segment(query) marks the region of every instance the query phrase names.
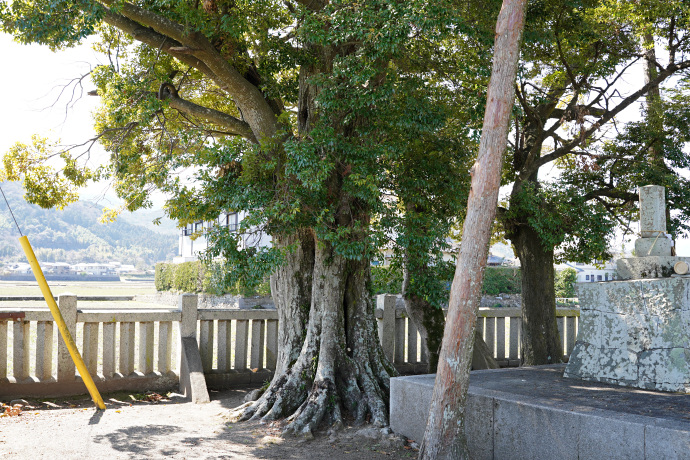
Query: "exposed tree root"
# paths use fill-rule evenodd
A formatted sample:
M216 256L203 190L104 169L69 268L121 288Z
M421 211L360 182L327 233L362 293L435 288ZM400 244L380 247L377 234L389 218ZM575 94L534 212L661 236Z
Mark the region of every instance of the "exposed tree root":
M260 420L264 422L285 419L284 433L298 435L310 433L323 423L337 429L343 426L345 419L358 424L369 422L378 427L388 426L389 379L396 371L385 357L379 343L374 313L374 307L369 299L366 287L368 265L366 261L356 262L347 261L330 250L326 244L315 249L314 271L309 316L297 359L283 366L281 371L277 372L268 388L255 402L236 408L232 416L237 420Z

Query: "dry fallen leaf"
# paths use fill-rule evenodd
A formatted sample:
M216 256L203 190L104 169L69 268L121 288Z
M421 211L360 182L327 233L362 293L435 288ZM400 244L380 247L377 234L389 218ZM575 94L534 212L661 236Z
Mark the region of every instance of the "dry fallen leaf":
M21 405L18 404L14 406L6 406L5 409L4 415L7 416L18 416L22 413Z

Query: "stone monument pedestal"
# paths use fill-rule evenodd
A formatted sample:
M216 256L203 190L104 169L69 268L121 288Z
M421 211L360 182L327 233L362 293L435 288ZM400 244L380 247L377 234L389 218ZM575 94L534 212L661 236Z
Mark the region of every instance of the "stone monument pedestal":
M636 257L617 260L618 281L595 283L583 283L577 286L581 309L578 337L564 374L567 377L654 390L690 393L690 277L674 275L674 264L680 261L688 262L690 259L671 256L671 241L666 238L665 208L663 187L648 186L640 188L640 228L641 238L636 241Z
M690 277L675 277L654 279L585 284L580 286L578 294L581 307L578 339L565 371L565 377L630 386L644 389L690 393Z

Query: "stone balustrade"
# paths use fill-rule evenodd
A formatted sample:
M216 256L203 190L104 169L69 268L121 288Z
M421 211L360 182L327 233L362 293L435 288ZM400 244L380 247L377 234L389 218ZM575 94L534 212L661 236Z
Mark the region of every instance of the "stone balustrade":
M407 316L401 298L394 295L379 295L377 299L377 307L376 314L379 325L379 336L385 353L401 373L414 373L425 372L428 360L423 351L417 330ZM477 327L482 333L482 337L489 347L498 363L502 367L515 367L520 365L521 313L521 308L479 308ZM575 345L578 331L579 308L557 308L557 322L564 352L564 358L568 358Z
M79 309L77 296L70 295L58 296L58 305L84 360L100 391L129 390L165 390L176 387L180 381L181 337L194 337L197 341L201 365L207 386L212 389L225 387L232 384L261 383L271 379L278 355L278 316L275 309L197 309L196 296L181 295L178 307L107 309L109 297L103 302L104 308ZM0 301L0 396L40 396L78 394L85 390L47 308L3 308ZM380 295L377 299L376 313L380 338L385 352L401 373L424 372L427 362L418 334L395 295ZM516 308L481 308L477 325L501 366L518 366L520 358L520 310ZM570 354L576 339L579 309L558 309L558 321L566 357ZM89 301L99 300L90 296Z

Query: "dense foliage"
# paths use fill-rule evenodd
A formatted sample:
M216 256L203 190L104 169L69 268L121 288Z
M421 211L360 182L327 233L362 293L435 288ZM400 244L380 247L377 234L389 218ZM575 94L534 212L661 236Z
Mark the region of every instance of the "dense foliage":
M482 293L486 295L517 294L521 294L521 277L519 268L501 267L486 267L484 277ZM402 269L394 264L389 266L375 267L371 267L372 279L372 294L397 294L401 293L402 285ZM439 278L435 281L442 286L440 294L441 300L439 306L443 305L447 305L448 297L453 274L452 269L446 271L445 276Z
M575 284L577 281L577 273L575 269L571 268L567 268L563 270L556 271L555 276L555 290L557 298L572 298L576 297Z

